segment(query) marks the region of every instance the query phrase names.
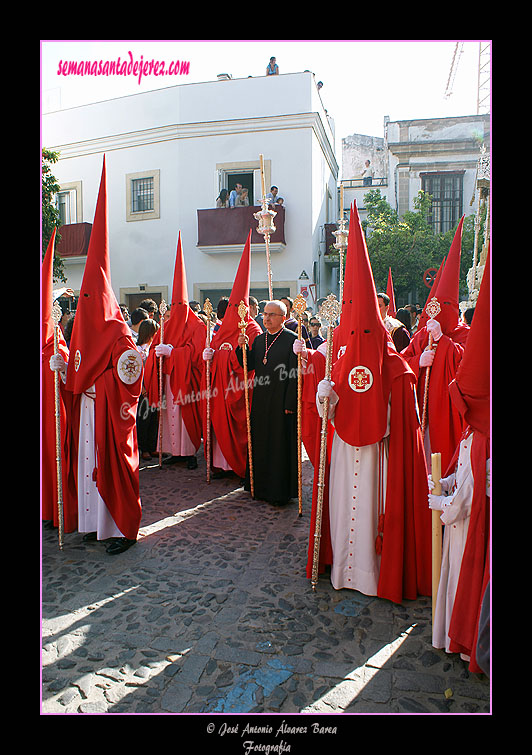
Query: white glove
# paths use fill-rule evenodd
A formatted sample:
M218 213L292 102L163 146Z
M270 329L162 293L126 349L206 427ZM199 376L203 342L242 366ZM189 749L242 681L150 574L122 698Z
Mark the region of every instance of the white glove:
M434 360L435 354L434 350L430 349L426 349L428 350L423 351L420 357L419 364L420 368L423 367L431 366Z
M442 331L440 323L434 319L429 319L426 324L426 329L428 333L432 335L434 341L438 341L442 335Z
M443 511L445 507L446 507L452 503L452 497L449 497L441 495L437 495L429 494L428 499L429 509L437 511Z
M50 357L49 363L51 371L63 372L67 370L67 365L62 355L60 354L55 354Z
M334 384L334 382L324 379L318 383L317 391L318 399L322 402L325 398L329 398L331 394Z
M301 354L303 358L307 358L307 349L303 340L296 339L293 344L293 351L295 355Z
M211 361L213 357L214 353L213 349L209 347L206 347L203 352L203 360L206 361Z
M445 478L440 478L439 482L441 486L442 491L445 493L449 493L454 483L454 474L449 477ZM432 474L428 474L428 487L431 492L435 488L435 483L432 478Z
M155 353L157 357L167 357L171 355L173 349L173 345L162 344L158 344L155 348Z

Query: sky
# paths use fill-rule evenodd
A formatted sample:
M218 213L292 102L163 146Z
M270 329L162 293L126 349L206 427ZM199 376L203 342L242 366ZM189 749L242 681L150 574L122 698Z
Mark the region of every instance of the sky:
M146 40L41 40L41 103L43 111L66 108L165 87L216 79L218 74L227 73L236 78L264 75L270 57L275 55L281 74L310 70L323 85L321 92L323 105L335 122L336 150L341 149L341 139L353 133L383 137L384 116L398 120L474 115L477 110L479 40ZM160 77L153 74L144 76L139 83L138 76L64 76L58 74L59 61L110 61L119 58L123 62L156 60L189 62L188 74ZM445 95L457 42L463 43L450 96Z

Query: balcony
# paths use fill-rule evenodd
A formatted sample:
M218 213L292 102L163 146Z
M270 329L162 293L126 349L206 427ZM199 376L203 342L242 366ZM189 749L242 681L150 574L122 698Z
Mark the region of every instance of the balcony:
M221 209L197 209L198 227L198 237L197 248L204 253L212 254L217 253L240 252L245 244L250 228L252 231L251 242L253 251L265 251L265 241L263 236L257 232L258 222L252 215L261 210L261 206L250 206ZM273 220L276 230L271 234L269 247L271 252L281 252L285 247L285 208L281 206L275 207L276 215Z
M63 261L84 262L86 258L92 227L92 223L77 223L60 226L57 232L61 240L57 243L56 248L57 253Z

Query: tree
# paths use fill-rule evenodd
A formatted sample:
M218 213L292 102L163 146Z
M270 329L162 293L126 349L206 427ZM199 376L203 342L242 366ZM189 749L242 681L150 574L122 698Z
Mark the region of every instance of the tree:
M392 271L396 300L406 302L411 292L418 292L419 303L423 303L430 290L423 285L423 273L430 268L438 268L444 256L448 253L454 234L455 228L444 234L435 234L427 221L432 198L421 190L414 200L414 210L405 212L401 219L380 193L379 188L364 194L364 201L368 211L367 218L362 223L367 239L367 246L377 290L385 291L390 267ZM465 286L465 275L470 265L471 255L462 253L462 279Z
M58 228L61 224L59 213L54 202L54 197L60 189L60 186L52 172L51 165L59 160L59 153L43 148L42 153L41 180L42 212L42 257L43 259L54 228ZM57 254L54 254L53 277L55 281L66 282L66 278L64 272L63 262ZM56 248L61 236L56 233Z

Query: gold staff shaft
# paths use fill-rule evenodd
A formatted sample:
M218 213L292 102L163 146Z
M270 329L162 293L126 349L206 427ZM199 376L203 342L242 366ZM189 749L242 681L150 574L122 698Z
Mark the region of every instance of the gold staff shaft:
M298 352L297 395L297 450L298 472L298 515L302 517L302 355ZM293 309L297 316L298 325L297 326L298 339L302 341L302 315L306 308L306 299L299 293L293 304Z
M207 470L206 475L207 483L210 483L211 474L211 381L210 360L206 360L206 437L205 441L206 445L206 464ZM204 311L207 317L207 327L206 348L210 347L211 335L211 317L213 309L210 301L207 297L204 304Z
M268 278L269 299L273 300L273 293L272 276L270 254L270 232L264 232L266 251L267 270ZM260 154L261 187L262 189L262 203L263 211L267 209L264 163L264 159L263 154Z
M424 437L426 429L427 411L428 396L428 392L430 372L430 364L426 368L425 376L424 393L423 402L422 421L421 428L422 436ZM428 350L432 349L432 334L429 334L428 346Z
M242 349L243 362L244 384L246 419L247 428L248 448L249 471L250 481L250 490L252 498L254 498L253 456L252 451L252 444L250 420L249 392L248 381L247 354L247 344L243 344ZM245 301L241 301L238 308L238 313L241 319L239 325L242 335L245 335L246 327L246 323L245 319L248 310L244 302Z
M319 555L321 536L325 472L327 445L328 415L329 409L329 397L325 397L323 404L323 411L321 427L320 452L318 474L316 513L314 539L312 574L311 586L315 592L318 580ZM331 373L332 353L332 335L333 329L329 323L327 331L326 374L326 379L330 380Z
M163 406L163 361L164 357L160 355L159 360L159 468L162 468L162 454L163 418L162 412ZM164 344L164 315L167 309L166 302L162 300L159 307L160 317L160 343Z
M59 391L59 374L56 370L54 373L54 393L55 405L54 409L55 419L56 464L57 488L58 524L58 535L59 549L63 550L64 524L63 493L62 486L62 467L61 444L60 394ZM54 316L54 355L58 355L58 331L59 325ZM56 307L60 310L59 305Z
M326 464L329 405L329 398L325 397L323 404L323 410L321 430L316 509L313 551L313 560L311 582L312 590L316 590L318 579L319 557L321 534L324 491L325 470ZM327 334L326 363L325 378L330 381L332 369L332 347L334 324L341 311L341 304L335 299L334 295L330 294L320 309L321 318L328 321Z

